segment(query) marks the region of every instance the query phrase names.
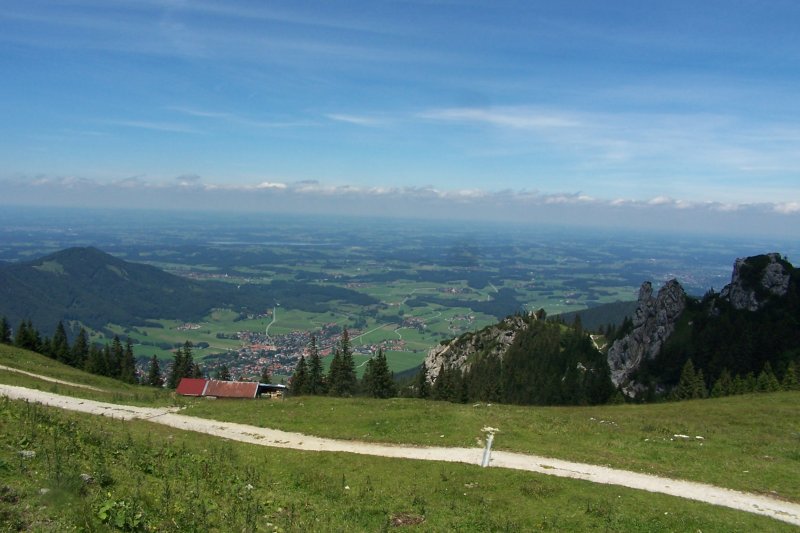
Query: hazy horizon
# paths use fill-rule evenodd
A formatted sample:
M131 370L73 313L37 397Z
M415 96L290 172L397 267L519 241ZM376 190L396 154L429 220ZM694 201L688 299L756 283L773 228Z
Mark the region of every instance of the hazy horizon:
M672 2L656 6L621 0L601 4L513 2L271 2L79 1L11 0L0 15L0 70L1 206L15 205L259 211L443 219L489 220L737 234L794 235L800 221L800 105L796 97L800 75L800 6L790 3Z

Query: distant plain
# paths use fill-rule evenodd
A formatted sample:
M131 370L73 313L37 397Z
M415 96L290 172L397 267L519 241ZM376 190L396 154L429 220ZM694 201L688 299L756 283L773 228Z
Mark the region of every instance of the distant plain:
M233 337L239 331L266 332L274 336L299 331L316 331L327 323L354 330L354 348L386 345L391 369L398 373L418 365L431 346L465 332L477 330L511 313L545 309L549 315L578 310L605 303L635 300L642 281L652 281L656 289L667 279L677 278L690 294L700 295L712 288L718 291L729 281L734 258L774 251L787 255L790 261L800 254L800 242L786 240L652 233L577 228L336 217L295 217L272 215L170 212L9 208L0 213L0 261L27 261L71 246L93 246L127 261L146 263L180 276L233 283L243 290L252 284L306 282L346 288L373 297L379 303L368 306L346 301L312 302L305 310L279 306L247 315L231 310L214 310L192 329L182 328L182 321L150 317L162 327L136 327L126 324L108 324L104 331L93 331L97 340L115 333L133 339L136 356L170 358L173 347L187 340L203 347L195 353L200 359L237 348L241 343ZM367 350L355 359L358 366L369 357Z

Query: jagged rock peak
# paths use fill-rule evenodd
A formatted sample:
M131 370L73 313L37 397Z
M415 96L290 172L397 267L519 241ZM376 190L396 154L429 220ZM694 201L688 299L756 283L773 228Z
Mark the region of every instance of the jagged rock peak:
M720 293L721 298L728 300L735 309L755 311L761 308L771 296L783 297L787 294L791 278L792 266L777 253L768 254L736 259L730 284L726 285Z
M653 298L652 283L644 282L640 288L637 308L633 320L633 329L628 335L614 342L607 355L612 381L615 386L620 386L627 395L634 396L642 386L632 382L630 376L639 367L643 361L655 358L664 343L675 330L675 324L686 306L686 293L678 281L673 279L667 282Z
M544 315L543 310L526 316L514 315L506 318L497 324L485 328L479 331L464 334L459 337L433 347L429 351L424 363L427 375L427 379L431 384L435 381L443 367L458 368L463 372L467 370L470 362L477 356L495 355L502 358L520 331L526 329L532 321L543 319Z

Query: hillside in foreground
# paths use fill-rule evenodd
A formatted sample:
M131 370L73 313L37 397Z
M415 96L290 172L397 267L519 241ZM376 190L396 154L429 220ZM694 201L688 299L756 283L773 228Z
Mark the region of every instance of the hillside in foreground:
M793 531L793 526L772 519L657 494L497 468L483 469L474 465L401 460L336 453L311 453L249 445L177 430L142 421L125 422L64 412L0 399L0 460L3 466L0 484L0 515L6 530L62 531L75 529L101 531L386 531L400 526L419 531L585 531L598 529L620 531Z
M771 494L800 503L800 492L795 481L800 477L800 460L796 410L800 393L785 392L672 403L583 407L529 407L479 403L467 405L409 399L373 400L362 398L299 397L276 401L216 401L181 399L180 403L188 406L182 414L348 440L436 446L475 447L485 425L499 428L495 449L535 454L708 483L755 493ZM149 388L123 385L109 379L85 374L38 355L0 345L0 364L95 386L109 392L100 392L55 384L0 370L0 382L104 401L160 406L172 404L169 396Z

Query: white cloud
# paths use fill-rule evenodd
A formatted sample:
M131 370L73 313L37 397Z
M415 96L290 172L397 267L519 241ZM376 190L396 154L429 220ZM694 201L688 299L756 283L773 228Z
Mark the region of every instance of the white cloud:
M501 108L451 108L425 111L419 114L422 119L452 122L460 122L484 124L515 129L532 130L572 128L581 126L580 122L569 116L525 107L503 107Z
M335 113L325 115L328 119L339 122L362 126L378 126L383 124L383 121L372 117L363 116L347 114L339 114Z
M709 231L730 234L751 234L769 235L775 232L792 236L800 215L800 202L739 204L678 199L663 195L643 200L618 198L602 199L581 192L547 193L526 190L442 189L429 186L413 187L338 185L326 184L315 180L293 181L270 179L235 185L215 183L194 174L161 181L144 176L131 176L111 182L79 177L21 176L0 181L4 194L0 204L92 206L137 208L283 212L301 214L325 214L460 219L475 221L490 220L596 227L617 227L682 231ZM665 214L670 226L664 227Z
M266 181L262 182L255 186L256 189L275 189L282 190L287 188L287 185L285 183L275 182L270 182Z
M154 121L132 120L111 120L104 123L131 128L145 129L164 132L177 133L200 134L205 132L184 124L176 123Z
M786 203L779 203L774 205L773 208L775 212L783 214L793 214L800 213L800 202L788 202Z

